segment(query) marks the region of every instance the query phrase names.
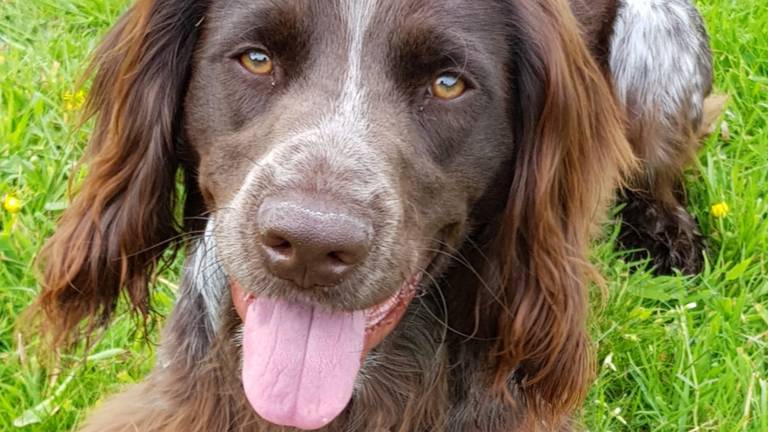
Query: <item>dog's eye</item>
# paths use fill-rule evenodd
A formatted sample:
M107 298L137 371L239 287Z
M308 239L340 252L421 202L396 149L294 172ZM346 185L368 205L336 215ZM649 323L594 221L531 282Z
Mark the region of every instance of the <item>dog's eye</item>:
M254 74L259 75L267 75L273 72L273 63L268 54L261 50L257 49L250 49L242 54L240 57L240 62L245 69Z
M446 73L439 76L432 82L431 89L432 95L440 99L447 100L455 99L462 95L466 91L467 85L464 79L459 76L459 75L451 73Z

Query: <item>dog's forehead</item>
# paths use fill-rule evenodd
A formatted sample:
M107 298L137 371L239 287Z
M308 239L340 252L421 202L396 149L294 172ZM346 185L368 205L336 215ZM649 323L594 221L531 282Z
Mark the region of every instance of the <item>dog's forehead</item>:
M480 34L495 30L500 19L499 2L471 0L216 0L210 10L211 19L242 25L258 25L261 20L277 17L295 19L304 26L309 27L301 30L313 30L319 26L324 30L319 36L343 35L352 40L357 33L363 33L367 39L385 38L404 27L420 25L425 28L434 27L444 27L449 31L454 28L467 32Z

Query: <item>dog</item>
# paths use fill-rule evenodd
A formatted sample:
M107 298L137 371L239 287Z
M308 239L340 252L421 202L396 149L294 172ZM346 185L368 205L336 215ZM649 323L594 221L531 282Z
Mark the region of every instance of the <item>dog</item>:
M187 256L174 309L165 326L156 367L145 380L105 402L84 422L83 431L454 431L571 430L573 410L583 401L593 374L586 318L588 285L600 278L586 257L590 243L615 196L623 203L620 246L647 254L656 271L694 273L702 266L702 243L694 220L685 209L680 174L696 149L712 84L712 60L702 19L689 0L138 0L120 19L95 54L89 110L96 120L87 155L88 176L41 254L44 267L39 303L56 346L64 346L109 324L121 296L140 317L151 312L150 283L168 249L185 248Z

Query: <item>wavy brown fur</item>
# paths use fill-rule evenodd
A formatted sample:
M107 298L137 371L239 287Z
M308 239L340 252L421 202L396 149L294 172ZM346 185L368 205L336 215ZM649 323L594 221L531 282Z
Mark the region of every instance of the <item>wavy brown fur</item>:
M586 256L590 233L617 181L635 165L632 153L622 131L622 120L607 82L579 36L579 27L564 1L518 2L525 35L541 35L539 40L522 41L521 50L533 53L528 63L520 64L517 72L523 81L544 78L543 89L525 85L513 99L519 101L518 115L538 115L538 119L525 119L519 132L519 140L529 144L520 146L515 163L517 175L510 190L500 240L504 294L510 313L501 314L499 320L499 342L495 349L499 367L495 370L497 389L507 390L506 378L517 369L522 381L522 392L544 418L556 418L580 404L591 381L591 364L585 322L587 307L587 277L594 275Z
M198 2L184 2L143 0L136 3L109 34L97 52L91 69L97 71L90 94L88 111L97 118L86 159L90 171L76 197L62 217L57 230L44 247L40 259L45 269L41 283L43 290L38 302L51 324L43 328L59 346L78 341L77 330L84 319L91 319L86 334L109 322L121 293L125 294L132 309L145 317L150 310L149 282L160 261L164 249L177 243L178 231L174 216L176 201L176 172L179 164L176 141L178 134L178 108L183 87L177 84L186 81L188 72L186 65L192 52L195 28L189 24L189 15L199 14Z

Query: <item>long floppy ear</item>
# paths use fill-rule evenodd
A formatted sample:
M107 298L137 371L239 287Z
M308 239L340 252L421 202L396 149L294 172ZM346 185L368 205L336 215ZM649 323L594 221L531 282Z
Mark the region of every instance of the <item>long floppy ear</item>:
M179 165L178 156L180 107L186 85L199 22L202 16L200 1L139 0L118 22L97 51L90 69L96 71L89 101L89 116L95 116L96 123L85 160L90 170L77 196L61 218L58 228L40 254L44 272L38 306L45 313L44 331L51 335L57 344L70 342L84 319L91 319L86 332L107 324L115 309L121 292L125 292L133 311L140 312L145 319L150 308L148 285L164 249L177 239L178 225L174 216L176 203L176 176Z
M591 380L592 371L586 327L588 279L595 274L588 262L587 250L591 232L604 207L604 202L618 182L622 173L630 169L635 161L624 135L624 126L609 83L588 51L580 33L579 26L566 0L510 1L512 42L510 109L515 137L514 176L503 221L500 244L503 294L507 307L498 320L499 341L496 347L496 388L504 392L511 375L518 381L526 400L539 418L554 418L569 411L582 401Z

